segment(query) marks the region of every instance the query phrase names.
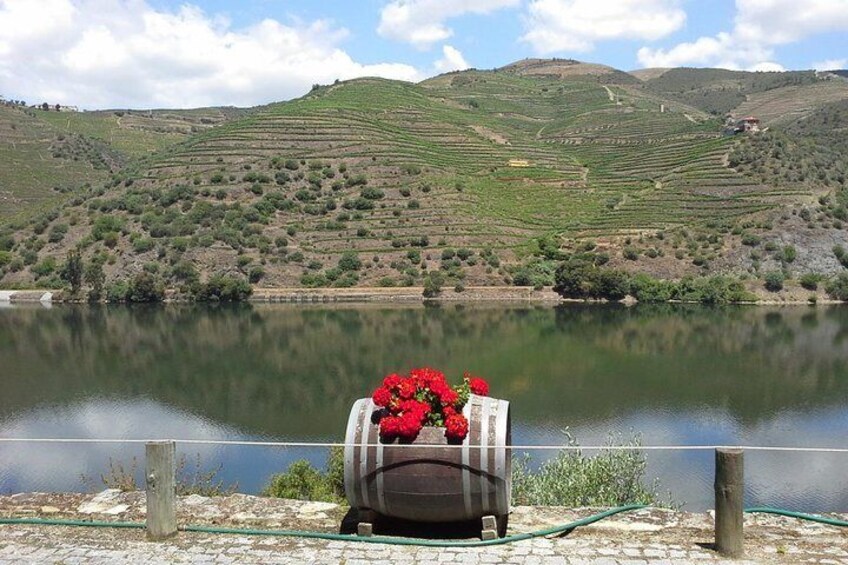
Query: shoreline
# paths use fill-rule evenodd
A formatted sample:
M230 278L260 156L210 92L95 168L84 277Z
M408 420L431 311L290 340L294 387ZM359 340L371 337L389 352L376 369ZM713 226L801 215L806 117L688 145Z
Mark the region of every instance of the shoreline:
M532 287L504 286L471 286L458 293L454 289L443 290L438 297L427 298L423 297L423 287L361 287L341 288L259 287L253 289L253 293L245 302L256 303L321 304L326 303L389 303L421 304L428 303L514 303L518 302L548 305L567 304L610 304L605 300L583 300L562 298L549 287L537 290ZM0 305L40 303L44 305L69 303L68 304L88 303L86 301L66 299L64 290L56 289L0 290ZM807 293L816 295L816 302L794 297L793 292L780 299L771 294L757 293L758 301L727 303L737 305L762 306L833 305L845 303L831 299L821 293ZM190 302L176 297L176 291L168 290L164 303ZM618 303L630 306L640 302L629 297ZM680 304L689 302L669 301L664 304Z

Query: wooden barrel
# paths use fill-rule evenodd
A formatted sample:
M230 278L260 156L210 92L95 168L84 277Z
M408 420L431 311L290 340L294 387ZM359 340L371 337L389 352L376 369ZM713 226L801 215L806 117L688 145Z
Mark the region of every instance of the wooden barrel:
M346 434L344 460L344 475L346 496L352 508L372 510L384 516L424 522L442 522L472 520L488 515L496 516L505 524L511 498L511 453L504 446L511 446L511 428L508 401L472 395L462 411L469 423L469 432L460 447L407 447L381 443L375 416L378 409L369 398L356 400L349 416ZM412 445L447 445L444 428L424 427Z

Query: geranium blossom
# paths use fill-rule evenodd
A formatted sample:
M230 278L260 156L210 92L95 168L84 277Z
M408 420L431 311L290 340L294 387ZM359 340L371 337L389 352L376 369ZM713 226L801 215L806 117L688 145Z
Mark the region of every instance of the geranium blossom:
M469 424L467 419L461 412L471 393L482 396L488 395L489 387L485 380L465 374L462 384L452 387L447 383L444 373L428 367L414 369L406 376L392 373L384 378L381 386L376 389L372 396L374 404L383 409L379 423L380 436L383 441L391 441L397 439L408 442L414 441L418 434L425 425L445 428L445 436L451 441L462 441L468 434Z

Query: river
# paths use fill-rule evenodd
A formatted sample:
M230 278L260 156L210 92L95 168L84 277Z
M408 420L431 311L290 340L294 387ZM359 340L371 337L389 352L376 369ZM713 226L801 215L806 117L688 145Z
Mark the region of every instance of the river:
M352 401L369 394L385 374L427 364L442 370L456 383L465 369L489 379L492 395L511 401L514 441L518 444L563 444L566 428L584 445L604 443L611 433L626 438L637 432L645 445L741 444L746 445L848 447L848 306L804 307L657 305L580 305L552 306L477 304L428 307L417 305L321 306L261 305L216 306L17 306L0 308L0 437L249 439L254 440L341 440ZM848 511L848 454L748 452L746 456L746 503L810 511ZM100 477L111 461L142 472L143 444L0 444L0 493L101 488ZM191 468L198 458L203 469L221 468L217 476L246 493L257 493L271 476L297 457L322 463L326 450L231 446L181 445ZM649 452L646 479L660 478L661 488L690 511L712 507L712 451L699 452ZM546 453L531 453L537 464Z

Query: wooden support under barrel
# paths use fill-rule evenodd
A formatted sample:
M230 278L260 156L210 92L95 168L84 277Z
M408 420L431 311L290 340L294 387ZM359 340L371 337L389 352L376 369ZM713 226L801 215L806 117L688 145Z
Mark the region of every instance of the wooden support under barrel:
M377 513L370 509L359 509L358 514L357 535L364 537L371 537L373 534L373 526L377 519Z
M493 540L498 538L498 525L496 517L492 515L486 515L488 516L483 516L481 520L482 524L481 536L482 540Z

